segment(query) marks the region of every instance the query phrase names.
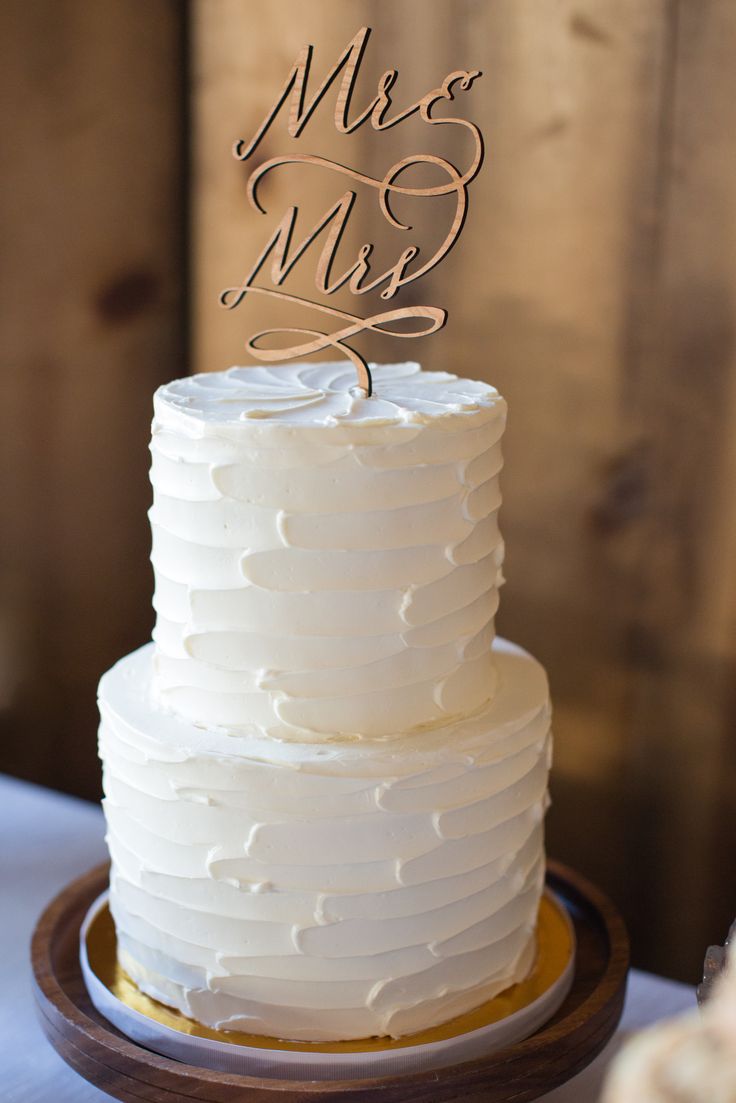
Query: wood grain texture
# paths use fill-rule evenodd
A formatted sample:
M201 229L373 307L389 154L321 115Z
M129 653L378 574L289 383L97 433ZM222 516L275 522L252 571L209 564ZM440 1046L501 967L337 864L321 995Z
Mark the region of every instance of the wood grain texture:
M736 148L733 141L736 70L729 60L736 46L736 8L719 0L692 5L682 1L668 5L668 72L659 146L659 189L650 274L632 290L647 319L631 318L628 371L636 403L631 412L642 455L644 509L629 549L628 563L638 581L622 608L628 625L629 653L636 668L632 678L630 752L639 810L631 830L647 837L649 861L632 864L632 889L644 908L658 914L683 883L694 905L675 909L675 922L652 925L643 948L655 969L710 941L721 941L733 919L736 860L725 840L733 836L734 772L734 667L736 659L736 350Z
M498 629L532 650L549 669L555 707L556 755L549 833L555 851L602 882L623 908L632 929L635 962L670 975L697 980L706 944L722 938L732 917L736 858L729 845L735 777L733 671L736 654L736 433L736 365L732 323L736 293L736 160L733 141L736 17L731 0L556 0L452 0L429 7L421 0L402 0L402 4L255 2L193 0L195 163L194 365L201 371L246 362L244 325L217 312L217 290L256 255L265 230L244 204L244 183L229 165L229 142L259 118L270 103L268 75L288 68L302 43L314 42L317 72L366 21L374 28L365 60L366 89L388 64L400 69L397 98L421 95L429 81L459 65L484 71L462 106L486 136L487 161L471 192L466 231L447 262L395 298L448 307L446 329L411 346L371 335L367 352L381 361L416 355L427 367L488 379L510 400L501 524L508 548ZM427 147L421 127L346 138L334 132L328 112L324 126L293 147L352 162L376 176L402 154ZM357 240L374 240L376 222L366 207ZM285 128L270 135L269 157L288 150ZM289 195L273 181L268 210L279 212ZM312 185L323 206L328 198L322 177ZM443 144L440 153L462 162L462 151ZM388 261L396 244L384 236L379 245ZM672 907L687 883L688 905Z
M95 751L97 679L120 655L146 641L151 629L147 470L152 391L162 381L185 371L183 314L182 9L177 1L81 0L9 0L0 6L3 174L0 180L3 291L0 302L2 340L4 429L0 438L2 550L0 554L0 714L0 769L90 797L101 789Z
M52 1046L83 1076L120 1100L171 1103L184 1097L209 1103L274 1103L306 1103L320 1096L336 1103L383 1101L426 1103L463 1099L487 1103L522 1103L533 1100L584 1068L606 1043L620 1020L628 965L628 944L625 929L617 912L599 891L567 868L551 864L547 884L565 900L575 927L577 942L576 976L570 994L549 1024L530 1039L500 1051L489 1058L419 1075L360 1081L311 1082L283 1081L233 1075L189 1066L152 1053L130 1042L95 1011L86 992L78 959L79 928L87 909L107 884L107 867L99 867L66 888L49 906L38 923L31 946L35 991L41 1024Z

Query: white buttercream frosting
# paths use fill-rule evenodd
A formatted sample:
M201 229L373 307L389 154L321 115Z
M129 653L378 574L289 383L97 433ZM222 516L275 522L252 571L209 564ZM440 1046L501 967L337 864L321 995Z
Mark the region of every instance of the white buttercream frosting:
M498 684L492 701L471 717L386 741L277 742L263 733L199 726L162 708L151 693L153 648L149 645L118 663L100 682L100 748L105 770L105 807L112 860L111 899L122 963L143 991L208 1026L307 1040L406 1034L430 1027L479 1004L526 975L534 956L534 930L544 871L542 829L550 751L550 712L545 672L529 655L504 641L493 645Z
M255 730L278 739L374 738L443 723L485 705L493 693L492 643L503 552L497 519L505 403L492 386L443 373L423 372L417 364L373 365L374 394L369 400L350 393L356 379L350 363L330 363L235 369L176 380L156 392L152 446L153 562L156 580L155 686L162 703L195 722Z
M550 709L545 672L528 654L493 637L504 550L497 523L505 402L491 386L408 364L373 366L374 396L355 395L353 366L335 362L232 370L176 380L156 392L152 441L155 642L121 661L100 682L100 741L112 869L110 898L121 962L143 991L208 1026L313 1041L414 1033L469 1010L525 976L535 955L534 929L544 873L543 826L550 755Z

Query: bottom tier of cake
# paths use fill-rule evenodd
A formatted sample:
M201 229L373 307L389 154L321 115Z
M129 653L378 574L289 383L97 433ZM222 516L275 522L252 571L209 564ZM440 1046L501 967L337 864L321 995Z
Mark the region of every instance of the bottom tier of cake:
M549 695L543 667L522 650L500 639L493 647L498 679L493 700L485 709L454 724L391 739L293 743L198 727L156 707L151 694L152 644L123 659L100 682L100 753L104 764L105 810L112 863L110 905L117 929L120 963L143 992L208 1026L292 1039L319 1041L408 1034L427 1029L475 1007L526 976L533 962L535 922L544 878L543 826L551 748Z

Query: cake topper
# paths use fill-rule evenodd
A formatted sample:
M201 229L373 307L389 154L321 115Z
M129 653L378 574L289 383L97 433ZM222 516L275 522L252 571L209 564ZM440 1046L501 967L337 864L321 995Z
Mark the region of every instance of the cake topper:
M236 308L251 294L263 295L295 305L312 309L332 319L330 331L285 327L259 331L247 339L246 348L261 362L281 362L335 348L346 354L357 370L359 393L367 397L373 392L368 362L348 342L363 332L374 331L400 338L415 338L436 332L446 324L447 310L431 305L403 305L364 317L334 308L328 302L306 299L281 290L288 275L317 237L324 235L315 275L316 292L327 298L345 286L357 297L384 286L379 297L387 303L405 286L418 280L443 260L457 242L468 211L468 187L480 170L484 151L482 135L477 125L461 117L434 117L435 107L443 101L453 101L457 90L467 91L481 74L479 70L449 72L442 83L411 104L393 113L392 91L399 75L396 69L387 69L378 81L376 96L351 118L354 89L371 30L363 26L351 40L309 100L307 96L314 47L303 47L268 113L249 140L239 139L233 144L233 157L244 162L251 158L288 102L287 132L297 139L341 72L334 110L334 123L338 132L349 135L368 122L375 131L385 131L416 115L428 125L466 128L474 142L468 167L462 172L444 157L420 153L403 157L389 167L380 179L319 155L290 153L268 158L250 172L247 185L247 196L254 210L265 214L258 187L267 175L283 165L304 165L325 169L376 191L381 216L396 230L407 234L413 227L397 217L392 204L395 195L425 200L452 194L456 199L446 238L427 260L420 259L420 247L409 243L391 267L376 275L371 270L372 242L363 243L351 264L336 273L338 249L356 203L357 191L348 189L331 205L297 245L294 241L299 205L288 206L242 283L222 290L219 303L228 310ZM431 187L412 186L402 182L413 166L432 165L444 175L441 183ZM301 339L285 347L268 347L269 338L292 334ZM271 288L255 283L270 257ZM413 319L425 320L425 325L412 329Z

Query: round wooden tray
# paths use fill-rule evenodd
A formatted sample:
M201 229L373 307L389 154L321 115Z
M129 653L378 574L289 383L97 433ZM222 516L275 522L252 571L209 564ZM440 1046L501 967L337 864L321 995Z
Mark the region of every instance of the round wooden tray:
M211 1071L160 1056L130 1041L97 1013L87 994L79 962L79 931L88 907L106 887L109 867L102 865L66 887L49 905L37 924L31 947L36 999L43 1031L56 1050L81 1076L116 1098L131 1103L174 1103L181 1100L213 1103L309 1103L322 1095L333 1103L392 1103L439 1103L444 1100L481 1100L485 1103L521 1103L535 1099L571 1078L597 1055L614 1032L621 1016L628 965L628 941L623 921L611 903L597 888L565 866L549 863L546 882L567 907L575 929L577 944L576 969L572 989L556 1015L535 1035L484 1058L429 1072L373 1079L316 1082L268 1079Z

